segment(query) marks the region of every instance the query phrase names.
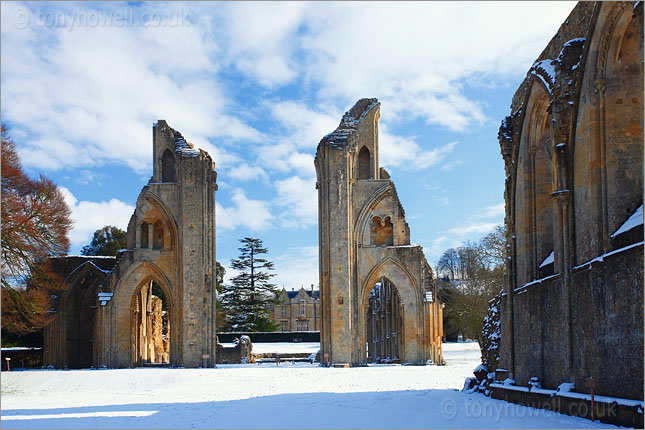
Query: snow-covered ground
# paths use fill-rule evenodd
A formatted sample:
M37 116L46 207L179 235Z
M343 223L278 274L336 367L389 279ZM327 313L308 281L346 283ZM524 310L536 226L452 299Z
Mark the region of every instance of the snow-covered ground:
M283 354L294 353L314 353L318 351L320 346L319 342L277 342L273 343L253 343L253 353L261 354L262 353L279 353ZM226 347L233 347L234 343L223 343L222 345Z
M180 369L158 368L99 370L2 372L2 428L601 428L607 425L489 399L480 394L468 394L458 391L480 360L477 343L444 344L445 366L417 366L383 365L347 369L323 368L308 364L219 365L217 369Z

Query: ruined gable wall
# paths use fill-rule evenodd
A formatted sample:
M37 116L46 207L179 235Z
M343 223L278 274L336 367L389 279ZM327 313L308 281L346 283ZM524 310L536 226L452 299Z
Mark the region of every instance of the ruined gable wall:
M320 278L322 313L321 353L329 355L332 362L363 364L365 360L365 318L367 302L365 298L371 289L364 284L378 281L378 276L390 276L395 283L405 305L404 320L403 360L412 363L424 363L430 356L430 343L434 345L432 360L441 364L439 325L439 312L429 313L429 307L421 299L425 286L432 287L425 274L427 265L420 246L409 246L409 229L405 220L405 214L389 176L378 164L378 129L379 105L377 99L362 99L346 113L336 131L324 137L319 144L315 161L319 188ZM370 150L370 177L363 176L361 153L364 147ZM430 324L433 328L434 337L430 335Z
M140 193L135 211L128 228L129 249L121 254L117 265L103 287L103 292L115 294L109 304L99 308L102 331L96 359L101 363L113 367L131 366L137 359L132 343L133 322L130 313L135 292L150 278L163 288L167 298L171 302L169 317L171 323L170 356L171 364L192 367L215 364L215 230L214 193L216 189L216 175L213 162L206 152L193 149L178 132L169 127L165 121L159 121L153 128L153 176ZM146 244L142 223L154 223L158 221L163 227L163 246L158 247L149 225L149 239ZM167 148L173 148L172 156L171 179L162 177L162 157Z

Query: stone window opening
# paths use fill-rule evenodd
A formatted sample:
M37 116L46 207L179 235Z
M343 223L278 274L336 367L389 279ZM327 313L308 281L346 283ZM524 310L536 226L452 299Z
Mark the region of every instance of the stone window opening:
M534 265L538 266L534 277L540 277L540 273L544 271L539 266L549 255L553 250L553 204L551 196L554 190L553 184L552 155L550 146L552 142L548 108L549 100L542 90L540 96L534 105L534 112L530 122L529 139L530 157L532 176L532 215L534 254Z
M281 322L281 331L288 331L288 327L287 324L289 323L285 322Z
M284 305L282 305L281 308L281 315L282 317L286 317L287 315L287 307Z
M175 161L174 156L170 150L171 149L166 149L162 155L161 164L161 171L162 175L161 182L170 183L175 182Z
M160 249L164 248L164 230L163 225L161 221L155 221L153 228L153 249Z
M604 222L603 231L605 252L613 249L610 234L618 229L627 217L642 200L643 184L642 164L643 156L643 128L642 123L643 101L643 77L642 48L643 44L642 19L626 6L617 13L615 26L610 37L603 69L599 70L605 82L605 87L602 93L602 102L603 110L601 114L602 127L606 130L601 142L601 152L604 156L601 162L601 186Z
M372 179L371 170L371 155L369 149L364 145L359 152L358 159L358 179Z
M393 246L393 225L390 217L386 216L383 220L378 216L374 216L370 224L370 240L372 245L379 246Z
M299 307L300 313L300 315L305 315L306 313L306 307L305 303L300 303Z
M149 246L149 225L147 222L143 222L141 225L140 242L140 248L148 248Z

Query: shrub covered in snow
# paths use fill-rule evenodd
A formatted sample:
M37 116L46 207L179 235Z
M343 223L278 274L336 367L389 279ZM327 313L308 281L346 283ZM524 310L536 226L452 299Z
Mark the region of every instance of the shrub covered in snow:
M489 306L487 314L484 319L482 329L482 340L481 345L482 363L493 372L498 366L499 356L499 344L501 335L500 326L500 313L501 297L502 291L500 291L493 299L489 301Z

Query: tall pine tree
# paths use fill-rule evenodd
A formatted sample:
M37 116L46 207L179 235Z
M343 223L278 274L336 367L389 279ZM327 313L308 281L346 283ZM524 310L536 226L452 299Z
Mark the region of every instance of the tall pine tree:
M235 331L249 332L260 331L274 331L278 326L272 322L269 313L270 306L275 303L277 295L277 287L269 282L275 274L268 272L274 270L274 264L261 256L269 251L264 247L260 239L246 237L239 241L244 245L239 248L240 254L239 258L232 260L231 267L240 273L231 279L231 283L224 285L222 293L219 298L223 309L227 316L229 328Z

